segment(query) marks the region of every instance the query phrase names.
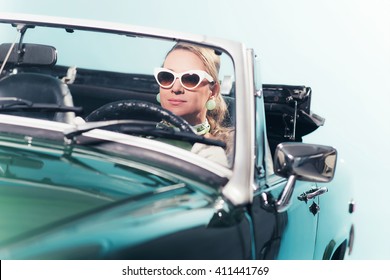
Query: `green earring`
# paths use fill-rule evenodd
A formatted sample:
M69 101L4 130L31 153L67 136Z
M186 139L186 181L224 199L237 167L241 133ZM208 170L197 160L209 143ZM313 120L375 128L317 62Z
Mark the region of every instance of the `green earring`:
M206 102L206 106L207 110L208 110L210 111L215 109L216 107L216 103L214 99L210 99Z
M156 96L156 99L158 103L162 103L160 101L160 94L159 92Z

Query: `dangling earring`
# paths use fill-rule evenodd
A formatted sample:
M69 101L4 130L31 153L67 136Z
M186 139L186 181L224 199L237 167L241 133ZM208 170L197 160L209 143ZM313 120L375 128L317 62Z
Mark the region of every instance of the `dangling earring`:
M208 110L210 111L215 109L216 107L216 103L214 99L210 99L206 102L206 106L207 110Z
M158 103L162 103L160 101L160 94L159 92L156 96L156 99Z

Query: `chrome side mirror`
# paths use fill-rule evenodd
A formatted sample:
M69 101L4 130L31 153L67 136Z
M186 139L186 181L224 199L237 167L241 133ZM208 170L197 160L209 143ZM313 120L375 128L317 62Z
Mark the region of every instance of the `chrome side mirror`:
M274 170L277 175L287 178L291 176L295 176L297 180L316 182L328 182L332 180L335 172L337 155L337 151L333 147L302 143L280 143L275 150L274 165Z
M289 207L296 180L299 180L315 182L328 182L332 180L335 172L337 156L337 151L333 147L302 143L281 143L276 147L274 159L274 170L275 174L288 179L285 188L276 202L275 205L278 212L283 212Z

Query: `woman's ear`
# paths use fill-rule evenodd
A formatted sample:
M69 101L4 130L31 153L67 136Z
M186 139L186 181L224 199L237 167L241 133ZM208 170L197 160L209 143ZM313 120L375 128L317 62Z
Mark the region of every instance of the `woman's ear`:
M220 90L220 84L218 83L214 83L214 84L210 86L211 93L210 97L216 97L218 94Z

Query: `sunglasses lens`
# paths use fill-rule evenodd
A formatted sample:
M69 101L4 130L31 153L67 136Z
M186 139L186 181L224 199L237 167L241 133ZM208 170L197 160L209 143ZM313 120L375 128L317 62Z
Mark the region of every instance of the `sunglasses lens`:
M158 73L157 77L158 81L162 87L169 87L173 82L175 78L173 74L168 72L162 71Z
M200 78L198 74L184 74L181 79L182 84L186 87L190 88L194 88L195 87L199 84L200 80Z

